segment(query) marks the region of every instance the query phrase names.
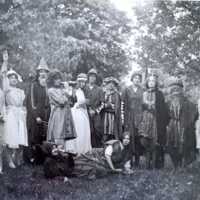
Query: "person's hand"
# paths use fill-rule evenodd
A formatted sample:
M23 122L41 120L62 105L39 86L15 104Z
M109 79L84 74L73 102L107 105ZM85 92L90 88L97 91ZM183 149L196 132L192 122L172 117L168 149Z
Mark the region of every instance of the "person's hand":
M40 124L42 123L42 121L40 117L37 117L36 120L37 123Z
M8 53L6 49L3 53L3 61L6 62L8 61Z
M95 111L91 109L90 108L89 113L92 117L93 116L95 115Z
M135 172L131 169L125 169L124 174L130 175L134 173Z
M123 170L119 168L117 169L113 169L113 172L115 172L119 173L123 171Z

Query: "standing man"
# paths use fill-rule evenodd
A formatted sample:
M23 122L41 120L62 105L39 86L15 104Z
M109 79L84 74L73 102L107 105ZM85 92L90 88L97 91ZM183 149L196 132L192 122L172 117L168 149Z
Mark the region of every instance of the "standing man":
M42 58L37 69L36 70L36 77L35 79L30 85L27 96L27 108L28 112L27 119L27 124L29 136L29 144L31 145L42 144L46 139L47 130L49 117L50 113L50 108L49 99L47 94L46 81L48 75L49 69L44 58Z
M86 88L85 89L85 95L88 100L87 104L88 106L89 116L90 120L91 136L92 147L93 147L97 148L102 146L102 135L103 129L102 124L101 117L100 113L103 107L103 92L101 88L96 85L97 77L97 73L96 69L91 69L88 73L88 84Z
M174 80L170 85L170 97L168 102L170 114L170 119L169 124L167 128L167 142L168 152L170 155L175 169L185 166L190 163L195 159L195 124L196 120L197 112L196 106L185 97L183 91L183 84L181 80Z
M137 138L138 134L138 128L142 120L142 108L143 90L141 86L142 79L142 75L140 72L136 72L132 74L131 78L132 84L123 91L122 96L122 101L121 106L122 112L122 124L124 125L124 129L125 131L129 131L131 134L132 151L135 155L135 165L138 166L139 164L139 153L140 155L139 148L139 139Z

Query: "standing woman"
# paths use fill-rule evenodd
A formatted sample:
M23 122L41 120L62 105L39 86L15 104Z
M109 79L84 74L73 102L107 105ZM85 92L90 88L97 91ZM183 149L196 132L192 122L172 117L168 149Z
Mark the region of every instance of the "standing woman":
M146 151L147 167L160 168L164 167L164 146L166 142L166 129L169 119L167 109L167 105L166 105L163 93L158 89L158 85L157 76L154 74L147 78L146 86L146 90L143 95L143 119L139 129L139 134L141 138L140 140Z
M3 139L4 135L4 125L5 109L5 100L3 91L0 87L0 174L4 173L2 172L3 170L3 163L2 156L3 158L3 153L4 147L3 149L4 143Z
M92 150L91 141L91 136L90 127L89 118L87 110L87 99L85 98L84 89L86 85L87 77L87 75L83 73L82 73L78 75L77 80L77 88L75 92L76 97L77 101L73 107L72 110L72 114L75 124L75 129L77 134L77 138L74 140L67 142L66 147L69 151L73 151L78 154L84 154Z
M103 107L102 111L104 127L103 136L103 142L105 142L112 139L118 139L118 140L122 138L122 132L121 113L121 100L120 95L118 89L119 85L119 81L113 77L108 77L103 81L106 83L104 92Z
M3 60L4 62L2 67L2 71L4 83L3 88L4 86L5 96L6 109L5 124L5 130L4 141L8 148L8 157L9 167L14 168L15 168L15 166L13 158L15 159L17 165L21 164L22 155L22 151L21 147L24 146L28 146L27 128L26 125L26 109L24 105L25 95L24 91L18 88L17 89L17 85L20 80L19 75L12 69L8 71L7 72L8 54L6 50L3 55Z
M76 138L76 134L74 126L74 124L71 112L70 105L69 96L62 83L62 76L60 72L56 70L54 71L49 73L49 75L47 81L49 100L51 108L51 111L48 126L47 137L47 141L60 145L64 147L65 141L68 140Z
M142 106L143 92L143 88L141 87L142 83L142 75L141 73L137 71L132 74L131 79L132 84L124 89L123 93L122 91L121 111L122 125L123 123L124 130L130 132L131 140L131 144L132 152L135 156L135 166L138 167L139 163L139 155L141 154L140 149L141 149L139 145L138 138L138 132L139 126L142 120L142 112L143 114Z
M103 147L102 146L102 133L103 129L101 117L101 113L100 113L102 108L103 92L101 87L97 86L97 82L98 74L96 69L90 69L88 73L88 84L86 88L85 89L85 93L86 97L89 100L87 105L88 109L89 117L90 121L91 137L92 143L92 147L97 148Z

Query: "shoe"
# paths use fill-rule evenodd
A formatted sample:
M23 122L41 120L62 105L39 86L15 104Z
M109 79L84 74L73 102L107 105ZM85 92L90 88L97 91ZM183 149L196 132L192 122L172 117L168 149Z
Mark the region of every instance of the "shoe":
M8 164L10 168L15 169L16 167L14 163L13 162L9 162L9 164Z

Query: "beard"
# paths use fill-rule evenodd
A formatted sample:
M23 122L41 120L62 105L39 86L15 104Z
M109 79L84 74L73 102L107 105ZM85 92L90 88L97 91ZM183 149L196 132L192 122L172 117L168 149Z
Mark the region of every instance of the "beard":
M46 78L39 78L38 81L40 85L44 87L45 85L46 87Z

